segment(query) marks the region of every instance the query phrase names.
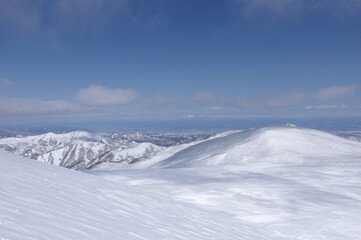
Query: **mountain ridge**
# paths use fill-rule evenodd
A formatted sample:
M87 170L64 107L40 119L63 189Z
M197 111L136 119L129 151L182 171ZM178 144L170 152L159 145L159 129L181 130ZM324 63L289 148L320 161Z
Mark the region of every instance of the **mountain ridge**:
M43 162L78 170L85 170L90 169L104 162L133 163L148 158L163 148L151 143L138 143L134 141L121 138L114 139L104 136L83 131L76 131L63 134L48 133L40 135L17 138L8 138L0 139L0 150L16 154Z

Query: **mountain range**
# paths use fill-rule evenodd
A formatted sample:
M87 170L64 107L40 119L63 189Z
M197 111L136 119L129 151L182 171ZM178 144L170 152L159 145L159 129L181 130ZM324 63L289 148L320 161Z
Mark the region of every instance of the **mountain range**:
M84 170L91 169L104 162L121 163L129 164L149 158L164 148L149 142L136 142L129 138L119 137L115 135L94 134L82 131L77 131L63 134L48 133L40 135L23 137L7 138L0 139L0 150L7 152L12 153L43 162L78 170Z

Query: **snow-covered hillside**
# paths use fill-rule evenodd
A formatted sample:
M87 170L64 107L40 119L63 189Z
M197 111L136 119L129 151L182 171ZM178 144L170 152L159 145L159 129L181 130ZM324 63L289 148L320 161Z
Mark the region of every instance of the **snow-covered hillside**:
M115 171L91 171L91 173L118 183L124 183L144 191L160 193L177 201L192 204L208 211L222 212L231 218L251 224L256 224L259 229L275 232L286 239L299 240L361 240L361 229L359 225L361 217L361 144L327 133L314 130L291 127L273 127L256 129L219 136L191 145L174 147L172 157L165 150L149 160L135 165L133 169L126 169Z
M49 133L41 135L15 138L8 138L0 139L0 150L20 155L43 162L74 169L81 170L90 169L104 162L128 163L132 163L146 159L152 156L164 148L150 143L139 143L121 138L106 137L100 134L94 134L82 131L80 132L72 132L64 134L59 134Z
M156 156L159 162L152 167L171 168L198 166L223 165L236 165L248 163L259 163L263 162L279 164L280 163L291 163L316 164L323 163L340 165L345 161L349 163L352 162L360 163L361 155L361 143L352 141L324 132L316 130L293 127L269 127L267 128L253 129L207 140L197 144L188 147L176 153L172 156L163 159Z
M191 204L175 201L168 197L153 193L147 192L143 189L130 187L120 183L113 183L95 176L41 163L6 153L0 152L0 239L19 240L55 240L59 239L67 240L71 239L84 240L94 239L99 240L119 239L134 240L167 240L171 239L196 240L246 239L250 240L283 239L275 232L271 232L260 228L255 224L239 221L217 211L206 211Z

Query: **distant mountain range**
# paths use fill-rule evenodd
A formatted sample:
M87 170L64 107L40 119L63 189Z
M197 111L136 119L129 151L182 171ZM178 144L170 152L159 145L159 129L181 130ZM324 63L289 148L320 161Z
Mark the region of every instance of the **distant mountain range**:
M61 134L49 133L33 136L5 138L0 139L0 151L12 153L43 162L77 170L106 169L115 169L127 167L143 168L154 167L168 168L204 165L216 165L239 164L250 162L260 162L269 161L277 163L282 162L288 162L297 163L317 159L317 161L337 156L341 159L351 154L361 156L359 140L358 135L354 136L349 132L342 132L343 138L329 133L287 125L283 127L272 127L239 131L231 131L212 136L206 135L180 135L174 134L153 136L137 132L124 134L91 133L84 131L78 131Z
M78 170L84 170L91 169L97 165L104 162L124 163L129 164L149 158L165 147L148 142L137 142L133 140L132 136L123 136L99 134L94 134L82 131L77 131L64 134L60 134L50 133L34 136L21 137L0 139L0 150L12 153L43 162ZM136 133L137 140L144 140L146 137ZM152 140L148 138L146 140Z

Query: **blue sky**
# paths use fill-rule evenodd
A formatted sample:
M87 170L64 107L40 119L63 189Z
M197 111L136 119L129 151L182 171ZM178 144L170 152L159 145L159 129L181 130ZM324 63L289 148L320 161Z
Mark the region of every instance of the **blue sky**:
M361 0L213 0L201 1L179 0L29 0L0 0L0 123L10 123L26 121L62 121L155 119L212 118L348 116L361 116Z

